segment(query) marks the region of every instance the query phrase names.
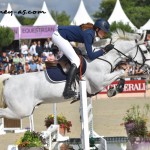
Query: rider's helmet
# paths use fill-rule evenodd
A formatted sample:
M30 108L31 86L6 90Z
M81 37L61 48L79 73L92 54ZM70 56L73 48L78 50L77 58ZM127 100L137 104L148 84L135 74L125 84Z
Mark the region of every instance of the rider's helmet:
M96 20L95 24L94 25L95 27L100 29L107 33L110 31L110 25L107 20L101 18L101 19Z

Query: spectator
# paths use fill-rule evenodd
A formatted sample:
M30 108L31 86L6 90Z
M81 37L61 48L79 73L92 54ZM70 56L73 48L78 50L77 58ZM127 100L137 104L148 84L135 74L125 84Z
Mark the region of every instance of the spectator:
M1 76L4 72L4 66L2 62L0 62L0 74Z
M150 34L147 34L147 45L146 45L148 50L150 51Z
M37 64L32 60L30 64L30 72L36 72L37 70Z
M4 68L4 72L7 72L5 71L10 72L8 70L10 69L8 67L9 59L6 54L7 53L3 52L2 57L2 61Z
M53 43L51 38L47 38L47 42L48 42L49 49L51 49Z
M129 73L130 75L134 75L135 73L135 68L136 66L134 62L129 62L129 67L130 65L129 69Z
M44 46L44 52L49 52L50 50L49 45L47 41L45 41Z
M41 58L43 63L44 62L45 62L47 57L45 53L46 52L43 52Z
M9 72L11 75L15 75L17 72L16 67L14 63L15 62L12 62L10 67Z
M24 72L24 70L22 69L18 71L18 74L23 74Z
M31 55L36 54L36 47L37 45L35 41L33 42L32 43L32 44L30 48L29 52Z
M37 68L38 72L45 70L44 69L44 65L43 67L42 61L39 60L37 64Z
M20 54L20 58L19 56L20 61L19 61L24 67L25 63L25 58L23 54Z
M22 63L19 62L18 66L17 67L17 74L20 74L20 70L22 70L21 73L23 71L24 73L24 65L23 67Z
M56 60L56 59L53 53L51 52L49 52L49 55L46 59L46 61L52 61Z
M0 52L0 62L2 62L2 54Z
M10 54L13 58L15 54L15 52L13 48L12 51L11 49L8 53L8 57Z
M143 68L135 67L135 75L140 75L144 74L144 72Z
M25 58L27 56L28 52L28 46L24 43L26 42L22 42L21 49L20 47L21 51L21 52L24 56Z
M39 59L38 54L34 54L33 57L34 62L37 63L38 61L38 57Z
M28 53L25 59L25 61L29 63L30 64L33 58L31 54L29 53Z
M19 58L17 53L15 53L15 56L13 58L13 63L15 64L16 68L17 68L20 61L20 58Z
M39 40L36 47L36 51L38 54L39 57L40 55L40 58L43 51L43 49L40 41Z
M28 73L30 72L30 66L27 61L26 63L25 61L25 72Z
M51 50L55 56L58 54L59 50L57 46L55 45L54 44L51 48Z
M11 50L9 51L11 52L8 52L9 63L11 64L13 62L13 58L15 55L15 53L13 49Z

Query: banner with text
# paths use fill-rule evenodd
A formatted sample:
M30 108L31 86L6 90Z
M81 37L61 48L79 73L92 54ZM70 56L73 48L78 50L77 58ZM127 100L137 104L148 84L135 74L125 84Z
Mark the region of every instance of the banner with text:
M19 38L24 39L31 39L46 38L51 37L53 32L56 30L56 25L51 25L47 26L22 26L21 29L21 37Z
M146 81L144 80L128 80L130 81L125 81L124 89L122 93L142 93L146 92ZM103 91L100 92L100 94L106 94L108 89L111 87L113 87L117 86L118 82L119 81L116 81L114 82L110 85L106 87Z
M11 27L12 31L13 30L15 38L15 40L19 40L19 27Z

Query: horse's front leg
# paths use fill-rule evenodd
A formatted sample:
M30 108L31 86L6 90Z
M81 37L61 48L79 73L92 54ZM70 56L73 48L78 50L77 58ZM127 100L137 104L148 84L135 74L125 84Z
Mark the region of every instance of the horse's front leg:
M119 70L114 72L113 72L105 75L104 81L104 85L109 85L110 84L117 79L121 77L125 77L127 73L127 72L123 70Z

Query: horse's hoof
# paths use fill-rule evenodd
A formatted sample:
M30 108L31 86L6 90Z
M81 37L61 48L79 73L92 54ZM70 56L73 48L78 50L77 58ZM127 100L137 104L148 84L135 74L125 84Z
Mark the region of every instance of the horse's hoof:
M110 88L107 92L107 96L110 97L112 97L116 95L117 93L115 89L114 88Z
M76 99L78 100L74 100L69 103L72 104L80 100L81 99Z

